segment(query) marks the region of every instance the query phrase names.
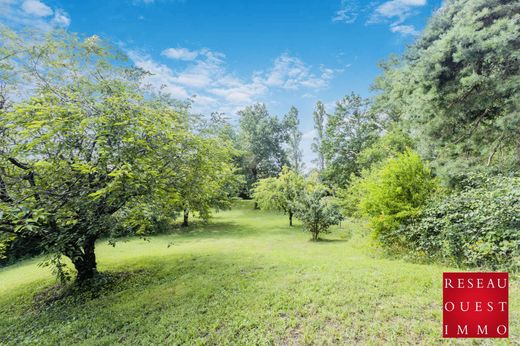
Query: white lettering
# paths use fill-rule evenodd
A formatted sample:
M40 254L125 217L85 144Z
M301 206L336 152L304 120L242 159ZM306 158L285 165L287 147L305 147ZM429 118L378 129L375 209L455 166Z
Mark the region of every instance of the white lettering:
M507 286L507 279L503 279L503 285L500 284L500 279L497 279L497 282L498 288L506 288Z
M499 335L503 335L507 333L507 327L504 325L499 325L497 328L497 332ZM502 333L501 331L502 329Z
M488 333L488 327L486 324L482 329L480 325L478 325L477 328L477 335L482 334L487 335Z
M445 281L445 288L455 288L452 285L452 280L450 278L446 278Z
M468 327L466 324L462 329L460 325L458 325L457 332L458 335L463 334L468 334Z
M487 288L495 288L493 281L493 279L489 279L489 284L488 282Z

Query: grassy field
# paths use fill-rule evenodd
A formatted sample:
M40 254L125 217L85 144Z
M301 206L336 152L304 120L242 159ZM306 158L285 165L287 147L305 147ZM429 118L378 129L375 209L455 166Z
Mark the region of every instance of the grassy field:
M372 246L361 223L346 223L318 243L309 241L310 235L302 232L299 226L288 228L286 216L252 211L252 204L243 201L232 210L217 214L210 224L191 228L187 231L153 237L148 241L136 239L120 243L114 248L100 241L97 249L99 269L112 274L111 288L100 290L98 297L78 295L50 304L43 304L36 299L42 291L55 283L48 269L37 266L38 260L31 260L0 270L0 344L14 345L23 344L130 344L134 345L165 344L362 344L428 345L456 343L441 338L442 300L441 282L442 272L451 269L435 265L422 265L386 259ZM520 342L520 286L517 279L510 287L510 337L509 341L457 340L461 344L487 343L514 344Z

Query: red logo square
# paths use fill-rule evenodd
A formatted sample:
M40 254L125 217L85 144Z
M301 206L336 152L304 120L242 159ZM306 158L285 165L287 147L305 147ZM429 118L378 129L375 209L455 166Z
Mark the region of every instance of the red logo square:
M509 332L508 327L508 288L509 284L508 273L464 272L455 272L453 273L443 273L443 337L448 338L508 338Z

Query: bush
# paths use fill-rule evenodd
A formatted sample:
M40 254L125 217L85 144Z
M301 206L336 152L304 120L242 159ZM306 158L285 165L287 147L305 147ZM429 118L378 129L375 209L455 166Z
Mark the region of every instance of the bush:
M380 165L375 167L363 177L354 181L350 189L355 196L350 199L356 202L359 213L363 216L369 217L376 236L386 246L401 246L401 239L395 231L406 221L418 215L437 185L436 180L432 178L430 170L423 162L417 153L411 150L406 151L388 159Z
M500 177L485 178L478 176L465 181L466 188L438 200L424 209L419 217L404 227L401 231L416 251L431 256L436 256L465 266L488 267L492 269L513 270L520 270L520 177Z
M329 231L330 226L338 224L343 218L340 212L339 206L334 202L332 197L328 197L327 190L320 186L312 186L302 193L297 204L296 213L296 217L303 222L304 230L312 233L312 240L318 240L320 233L325 233Z

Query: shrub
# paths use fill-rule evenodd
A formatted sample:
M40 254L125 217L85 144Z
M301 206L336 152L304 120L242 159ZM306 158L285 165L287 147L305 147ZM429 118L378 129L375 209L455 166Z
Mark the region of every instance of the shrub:
M466 188L451 194L436 201L423 210L419 218L409 223L402 231L417 252L423 253L429 256L437 256L465 266L489 267L493 269L518 270L520 266L520 177L495 177L485 178L478 176L465 181Z
M401 246L401 237L395 232L403 222L418 215L432 193L436 188L436 180L432 178L430 170L424 163L416 152L410 150L406 151L388 159L380 165L376 166L363 177L354 181L351 190L356 195L352 200L358 203L357 208L360 214L370 218L376 236L385 246Z
M340 208L334 201L332 197L329 197L326 189L320 186L313 186L302 193L297 204L296 215L298 219L302 221L304 230L312 233L312 240L318 240L320 233L325 233L329 231L330 226L338 224L343 218L340 212Z

